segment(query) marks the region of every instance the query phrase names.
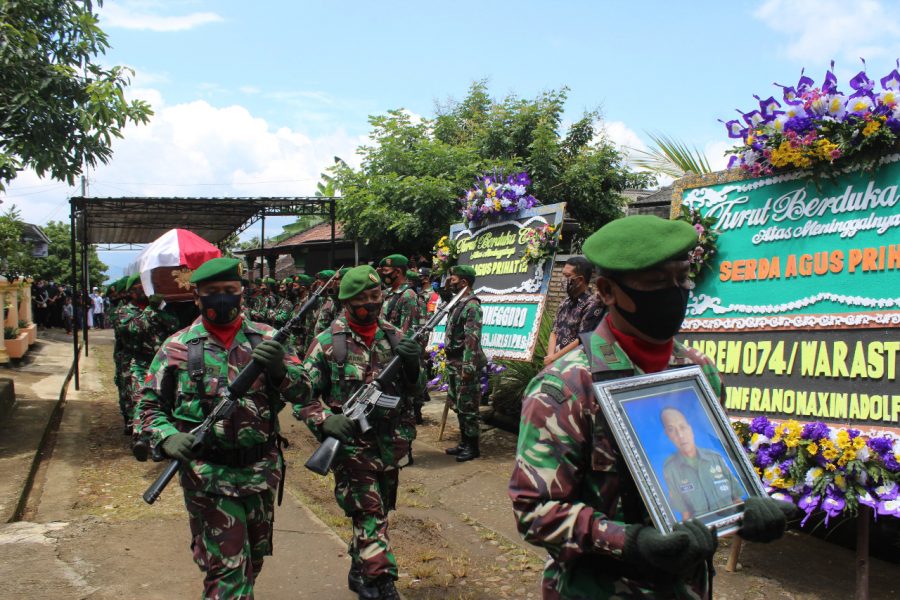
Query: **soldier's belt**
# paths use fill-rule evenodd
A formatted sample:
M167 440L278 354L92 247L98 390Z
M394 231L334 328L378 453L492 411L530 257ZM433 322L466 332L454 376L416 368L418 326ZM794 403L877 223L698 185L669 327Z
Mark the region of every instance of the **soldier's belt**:
M234 468L243 468L254 464L268 455L276 445L278 435L273 435L265 442L252 446L232 449L213 447L205 447L202 452L199 458L207 462Z

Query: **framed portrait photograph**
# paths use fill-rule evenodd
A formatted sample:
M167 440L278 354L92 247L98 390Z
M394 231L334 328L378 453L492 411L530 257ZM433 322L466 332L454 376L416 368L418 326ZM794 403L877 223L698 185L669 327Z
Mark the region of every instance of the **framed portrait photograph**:
M720 536L734 533L739 527L744 501L750 497L766 495L761 483L732 429L728 417L698 365L656 373L595 383L594 389L603 413L656 528L663 533L670 533L676 524L696 517L707 526L716 526Z

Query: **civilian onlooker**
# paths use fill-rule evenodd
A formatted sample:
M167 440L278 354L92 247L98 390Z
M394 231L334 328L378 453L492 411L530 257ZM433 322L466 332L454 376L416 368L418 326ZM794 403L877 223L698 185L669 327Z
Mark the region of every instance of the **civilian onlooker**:
M32 291L33 315L35 323L42 327L48 327L49 303L49 295L47 286L45 280L38 280Z
M64 302L63 309L63 323L67 334L72 334L72 327L74 316L74 309L71 297L66 297Z
M579 255L568 259L563 269L563 275L566 281L566 289L567 297L560 305L548 343L548 352L543 364L548 365L578 346L580 333L594 330L599 324L605 311L605 307L596 294L591 294L588 288L593 274L593 267L587 259Z
M94 287L89 297L90 302L89 321L89 327L92 326L100 329L104 329L104 306L103 297L100 295L98 287Z

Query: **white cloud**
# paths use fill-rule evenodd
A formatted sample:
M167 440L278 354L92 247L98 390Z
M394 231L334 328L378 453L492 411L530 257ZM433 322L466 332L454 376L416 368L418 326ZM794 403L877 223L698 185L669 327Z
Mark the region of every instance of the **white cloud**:
M646 150L646 146L635 131L628 127L624 122L618 121L607 121L602 124L602 129L595 140L601 138L608 140L617 146L624 154L628 155L631 150Z
M219 22L225 20L215 12L197 12L181 15L165 16L151 13L152 6L147 6L143 3L125 2L108 2L99 11L105 27L135 30L146 30L158 32L169 32L190 30L207 24Z
M128 95L138 94L152 101L155 113L148 125L125 127L123 139L114 141L112 162L89 173L89 196L305 196L314 194L320 173L332 165L334 156L339 156L353 166L359 166L360 158L355 153L356 148L367 141L365 136L351 136L338 127L316 137L290 128L272 129L265 120L255 116L242 106L216 107L202 100L167 107L158 91L150 89L138 90L130 89ZM0 211L15 203L26 221L43 224L50 220L68 220L68 197L80 194L80 188L38 178L33 172L24 171L8 187L7 193L0 195L4 203Z
M898 10L900 3L895 1L861 0L850 2L835 0L766 0L753 15L775 31L784 34L787 41L784 51L787 57L811 65L822 65L832 58L844 62L855 61L860 57L869 59L886 58L893 59L900 53Z

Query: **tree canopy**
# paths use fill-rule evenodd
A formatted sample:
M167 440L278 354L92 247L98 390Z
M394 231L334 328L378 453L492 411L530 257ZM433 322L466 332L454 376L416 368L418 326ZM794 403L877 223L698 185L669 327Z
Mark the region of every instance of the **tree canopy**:
M419 119L400 109L370 118L372 144L358 148L363 160L359 170L340 163L331 169L343 200L337 204L337 217L344 225L345 234L364 240L376 254L389 252L428 253L436 240L447 232L450 224L460 220L458 200L479 174L496 170L528 172L533 182L531 192L545 204L567 201L567 212L588 232L621 215L625 200L620 192L629 187L645 187L655 182L651 174L630 172L624 164L624 156L602 134L602 123L597 111L589 111L563 131L562 120L568 89L546 92L531 100L511 95L499 100L490 97L485 81L473 83L464 99L439 105L433 119Z
M122 128L129 122L145 123L152 114L149 104L140 100L127 101L124 95L132 70L119 66L105 68L94 61L109 48L107 36L99 27L92 0L3 0L0 4L0 190L24 168L33 168L41 177L48 173L52 178L73 184L83 167L108 162L112 154L112 137L121 137Z
M42 279L68 285L71 280L71 249L70 224L63 222L51 221L41 228L50 240L47 257L33 257L29 255L24 256L20 265L16 265L16 271L33 277L35 281ZM95 247L91 244L88 248L88 261L90 282L91 286L100 285L106 278L107 265L100 260ZM81 258L80 253L76 253L77 274L80 278L81 268Z

